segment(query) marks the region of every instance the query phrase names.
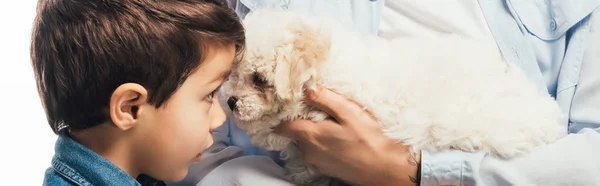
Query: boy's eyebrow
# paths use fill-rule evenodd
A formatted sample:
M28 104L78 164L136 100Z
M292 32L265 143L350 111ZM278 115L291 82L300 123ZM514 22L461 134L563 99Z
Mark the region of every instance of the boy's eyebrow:
M231 70L230 69L225 71L224 71L220 73L220 75L216 77L217 78L212 81L215 81L222 79L226 79L231 73Z

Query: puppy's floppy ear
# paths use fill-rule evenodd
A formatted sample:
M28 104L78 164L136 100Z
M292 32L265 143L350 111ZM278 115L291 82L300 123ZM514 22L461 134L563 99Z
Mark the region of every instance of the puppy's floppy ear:
M295 21L287 27L290 34L289 39L284 46L277 48L277 61L275 71L275 78L274 85L278 96L285 101L295 101L302 99L303 91L307 88L315 88L318 77L320 65L327 60L331 45L331 34L318 29L301 21Z

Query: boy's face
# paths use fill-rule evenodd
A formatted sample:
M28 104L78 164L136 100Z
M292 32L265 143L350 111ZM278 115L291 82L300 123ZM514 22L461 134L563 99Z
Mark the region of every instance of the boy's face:
M233 45L224 47L214 47L207 55L203 63L193 72L176 92L157 110L153 105L145 104L140 107L139 121L135 133L137 146L133 150L138 157L132 157L140 171L157 179L168 181L177 181L183 179L186 175L189 167L192 162L200 160L200 153L213 143L211 132L225 121L226 116L219 104L217 96L218 89L226 78L231 68L235 53L235 47Z

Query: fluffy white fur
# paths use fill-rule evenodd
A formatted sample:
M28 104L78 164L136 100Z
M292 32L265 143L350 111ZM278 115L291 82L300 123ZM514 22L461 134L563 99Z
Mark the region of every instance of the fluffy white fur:
M445 35L437 37L401 38L389 41L374 37L363 37L355 33L346 31L335 22L322 17L316 18L279 10L261 10L248 15L244 21L247 31L247 49L245 60L235 66L229 80L223 85L222 99L238 98L232 113L240 128L248 132L254 144L273 150L280 150L290 172L291 179L298 184L311 185L325 185L328 181L313 171L303 162L291 140L272 133L272 127L282 122L299 118L307 118L317 121L325 119L327 115L303 103L303 91L319 84L357 102L378 119L386 135L410 147L413 152L425 149L458 149L466 151L485 151L502 158L511 158L527 152L535 146L552 142L566 134L561 122L563 115L555 102L549 95L540 93L519 68L504 61L493 43L488 43L452 35Z

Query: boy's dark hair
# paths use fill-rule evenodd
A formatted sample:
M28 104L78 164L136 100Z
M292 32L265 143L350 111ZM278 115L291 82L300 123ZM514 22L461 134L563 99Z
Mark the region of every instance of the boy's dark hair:
M125 83L137 83L149 90L149 102L158 108L167 100L199 65L205 56L209 47L236 44L236 61L241 58L245 39L243 27L235 12L229 8L225 0L40 0L32 34L31 56L39 93L46 112L49 123L55 134L59 125L64 123L74 130L89 128L110 120L107 110L110 97L116 88Z

